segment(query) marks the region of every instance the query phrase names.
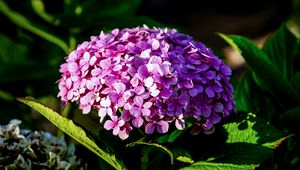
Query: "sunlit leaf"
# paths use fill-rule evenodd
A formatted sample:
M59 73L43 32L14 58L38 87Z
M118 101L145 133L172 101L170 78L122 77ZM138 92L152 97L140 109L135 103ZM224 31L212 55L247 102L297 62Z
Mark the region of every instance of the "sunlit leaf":
M216 170L251 170L255 169L256 165L238 165L234 164L220 163L216 163L201 161L195 163L190 166L182 168L180 169L183 170Z
M221 163L228 163L242 165L257 165L262 162L272 154L274 149L280 145L288 136L283 135L280 131L273 127L267 122L262 119L251 113L246 114L240 113L240 115L236 115L234 119L231 118L229 122L223 125L226 130L228 134L225 147L223 151L218 152L213 159L210 159L210 161Z
M60 129L77 141L94 153L105 161L116 169L126 169L122 162L116 158L114 154L108 153L98 147L96 143L88 137L83 129L77 126L70 120L61 116L57 113L41 104L32 98L19 98L18 100L23 103L29 106L35 110L39 112L51 122Z

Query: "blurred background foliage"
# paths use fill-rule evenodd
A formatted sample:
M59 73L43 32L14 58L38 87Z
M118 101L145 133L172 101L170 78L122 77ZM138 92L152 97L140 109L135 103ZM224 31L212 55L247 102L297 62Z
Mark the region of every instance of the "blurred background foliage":
M200 1L187 0L183 1L175 0L60 0L47 1L43 0L27 0L23 1L13 0L0 0L0 124L6 124L10 119L17 118L23 120L25 126L31 129L42 129L57 133L61 133L46 120L37 113L18 103L14 97L33 96L52 108L56 111L62 112L71 117L78 123L87 125L87 129L100 129L96 113L84 117L75 107L68 106L65 110L56 96L58 91L56 82L60 77L58 70L65 57L70 51L74 50L79 43L88 40L90 36L99 34L101 30L106 31L117 28L140 26L144 24L150 26L176 28L182 32L186 33L203 42L213 49L218 56L230 56L224 59L234 68L234 80L238 78L247 68L244 62L239 58L226 49L225 44L214 32L220 32L228 34L240 34L255 40L259 44L263 44L265 39L286 20L293 33L299 36L300 10L300 0L253 0L244 1L232 0L224 1L220 0ZM83 149L81 151L83 155L90 152ZM92 162L93 158L88 161Z

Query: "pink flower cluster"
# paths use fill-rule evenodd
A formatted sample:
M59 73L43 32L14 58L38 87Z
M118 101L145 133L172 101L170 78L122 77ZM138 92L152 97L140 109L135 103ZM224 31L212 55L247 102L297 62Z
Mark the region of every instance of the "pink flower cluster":
M96 109L100 118L100 122L104 122L104 128L112 131L113 135L117 135L122 139L126 139L134 128L143 128L146 134L151 134L155 131L162 133L168 132L170 125L174 124L177 129L185 128L187 116L193 118L193 132L197 133L201 131L208 134L213 132L215 126L224 116L228 116L235 106L233 99L233 88L229 81L231 70L207 48L202 43L193 41L192 38L175 30L152 28L146 26L130 29L115 29L110 33L102 33L98 36L92 36L90 42L84 42L66 57L66 63L62 64L60 70L62 76L59 82L59 96L63 102L77 101L84 114L90 113L91 109Z

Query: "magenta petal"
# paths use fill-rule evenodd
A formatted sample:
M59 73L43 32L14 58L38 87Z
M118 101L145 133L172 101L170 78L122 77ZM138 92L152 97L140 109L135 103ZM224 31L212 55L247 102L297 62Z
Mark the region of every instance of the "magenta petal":
M132 117L129 111L127 110L123 110L122 113L122 119L126 122L128 122Z
M167 98L171 97L172 93L172 90L170 89L162 89L164 90L160 91L160 96L163 98L169 99Z
M155 128L155 124L153 123L148 123L145 127L145 133L148 134L152 134L153 133Z
M165 121L159 121L158 123L157 121L156 127L158 132L161 133L166 133L167 132L169 128L169 124Z
M113 92L109 94L109 99L112 101L110 102L116 103L117 102L119 98L119 94Z
M138 70L138 74L143 78L145 78L149 76L149 72L147 66L143 65L139 67Z
M113 121L109 120L107 120L104 125L104 127L106 130L110 130L113 129L115 125Z

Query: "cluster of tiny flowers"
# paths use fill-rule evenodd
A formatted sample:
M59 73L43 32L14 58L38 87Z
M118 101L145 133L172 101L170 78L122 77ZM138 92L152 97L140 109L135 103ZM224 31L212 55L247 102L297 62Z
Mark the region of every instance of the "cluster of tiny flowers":
M80 44L75 51L71 52L66 59L66 63L62 64L60 70L62 76L59 82L59 96L63 102L78 101L80 109L86 114L90 112L92 108L97 110L102 123L104 119L104 129L112 130L114 135L118 135L122 139L126 139L133 128L143 128L146 134L151 134L155 131L163 134L169 130L169 125L175 124L177 129L184 129L186 124L185 120L189 117L193 118L193 133L203 132L207 134L214 132L214 127L224 116L228 116L235 106L233 99L233 88L229 81L232 70L213 54L211 50L201 43L193 41L188 35L182 34L173 29L149 28L145 26L129 29L115 29L108 33L101 32L99 36L92 36L91 41Z

